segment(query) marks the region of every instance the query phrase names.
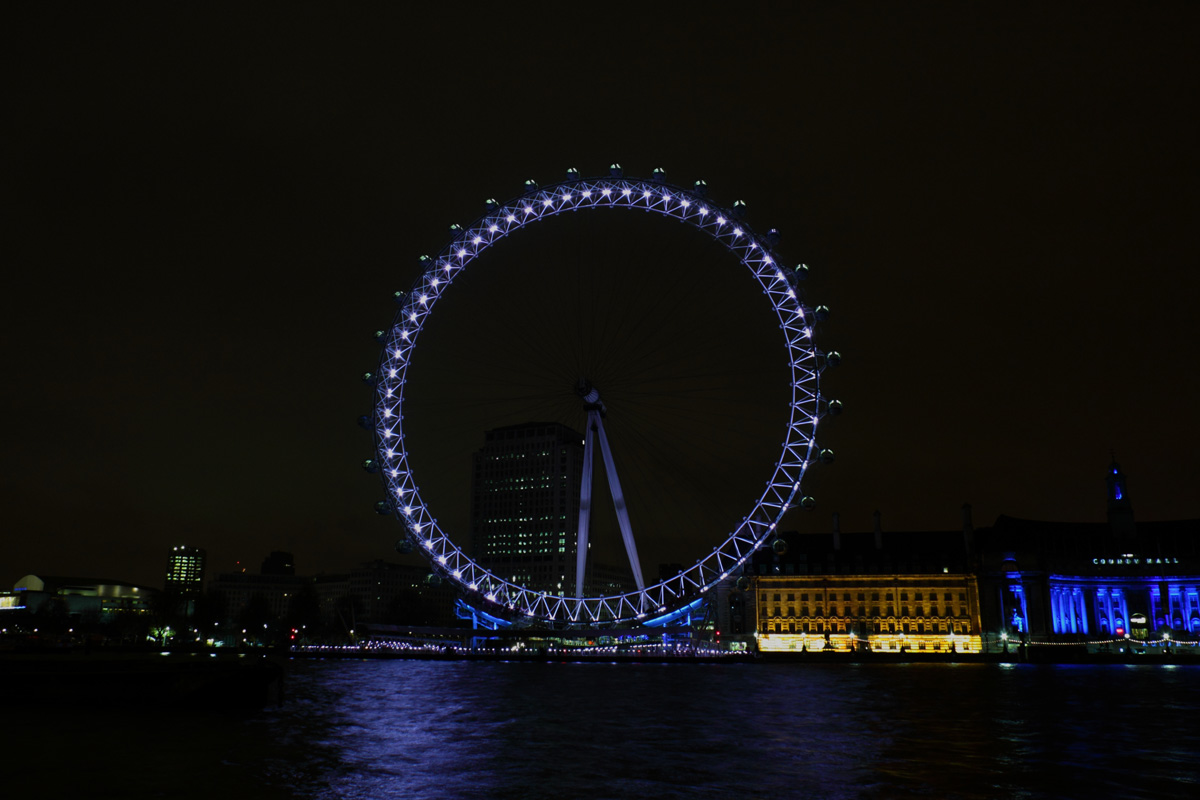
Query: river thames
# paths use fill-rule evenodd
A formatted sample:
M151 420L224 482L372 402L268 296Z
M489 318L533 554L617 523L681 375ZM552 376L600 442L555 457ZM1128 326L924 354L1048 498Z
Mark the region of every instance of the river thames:
M1153 798L1197 796L1200 789L1200 666L1099 666L903 664L611 664L328 660L290 662L285 701L255 712L28 708L6 714L4 786L87 797L538 798L1085 798Z

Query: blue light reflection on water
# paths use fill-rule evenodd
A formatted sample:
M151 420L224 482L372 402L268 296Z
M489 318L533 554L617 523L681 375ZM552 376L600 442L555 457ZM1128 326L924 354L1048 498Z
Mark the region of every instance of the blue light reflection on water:
M1200 792L1200 728L1193 719L1200 704L1200 669L1163 667L940 665L678 665L478 663L398 661L296 663L286 704L244 722L247 735L276 744L257 767L266 788L315 797L682 798L722 796L855 798L926 797L1164 797Z
M566 664L332 660L291 662L287 700L280 706L249 712L49 705L0 707L6 745L0 751L0 784L10 795L142 798L415 798L864 798L1154 798L1200 796L1200 667L1136 666L709 664Z

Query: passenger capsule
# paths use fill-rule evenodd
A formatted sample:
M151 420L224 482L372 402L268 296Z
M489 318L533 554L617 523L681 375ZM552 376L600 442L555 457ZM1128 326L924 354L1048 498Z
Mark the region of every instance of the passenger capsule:
M362 463L363 469L369 474L375 474L378 470L378 462L372 459L368 459Z
M367 384L372 386L376 385L377 381L377 377L372 372L367 372L362 375L362 381Z
M426 584L432 588L437 588L441 586L442 582L441 576L434 573L431 573L427 575L425 580Z
M744 219L746 214L746 205L744 201L738 200L734 202L731 212L733 216L738 219Z
M703 180L696 180L693 185L693 190L695 194L701 197L707 197L707 183Z
M842 362L842 355L837 351L829 351L824 356L824 365L827 367L837 367Z
M765 240L769 246L774 247L779 244L782 235L779 230L775 228L770 228L765 235Z
M788 544L784 539L780 538L775 540L772 544L771 549L777 555L781 556L786 554L788 550Z
M814 310L815 318L819 321L824 321L828 319L830 314L830 309L824 305L819 305Z
M388 501L380 501L375 504L375 509L376 513L382 516L390 515L393 511L392 506Z
M609 168L610 177L615 178L619 178L623 177L623 170L620 164L616 163L612 163Z
M403 555L409 554L414 550L412 542L407 539L400 539L395 544L395 551Z
M751 584L750 579L746 576L742 576L738 578L736 583L737 589L741 591L746 591L750 588Z
M393 299L396 304L403 305L405 302L407 297L407 293L403 291L397 291L393 293Z
M373 422L371 417L367 415L362 415L357 418L357 424L364 429L369 430L373 429Z
M485 207L488 212L494 212L498 207L499 209L499 204L497 200L493 198L489 198L485 200Z
M839 400L830 400L827 405L827 413L832 416L837 416L841 414L843 410L843 403Z
M464 230L462 226L456 223L449 226L449 231L452 237L457 238ZM422 257L423 261L428 257Z
M569 168L566 172L566 181L578 181L580 178L580 173L578 169L574 168Z
M373 339L380 344L385 344L388 336L388 330L376 330L373 335Z
M800 263L802 264L797 265L792 273L794 281L799 282L806 280L810 271L806 264Z
M531 179L524 181L524 189L525 193L529 193L536 192L538 188L537 182Z
M651 175L651 180L657 182L664 182L666 179L666 171L662 168L654 168Z
M811 510L815 507L816 503L815 499L810 496L803 496L799 502L800 507L806 510Z
M822 449L819 454L819 460L824 464L832 464L834 461L834 454L832 450L826 449Z

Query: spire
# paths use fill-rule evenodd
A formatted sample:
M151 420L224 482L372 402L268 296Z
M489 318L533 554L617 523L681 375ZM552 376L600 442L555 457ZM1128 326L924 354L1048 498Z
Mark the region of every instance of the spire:
M1107 515L1108 521L1114 535L1119 538L1133 537L1135 530L1134 516L1125 476L1115 458L1114 453L1106 475Z

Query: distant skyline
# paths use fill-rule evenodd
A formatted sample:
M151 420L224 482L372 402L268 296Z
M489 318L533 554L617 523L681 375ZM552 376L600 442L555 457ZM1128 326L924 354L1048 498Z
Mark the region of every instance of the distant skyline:
M869 530L877 508L886 530L953 530L967 501L980 527L999 516L1099 522L1105 515L1103 472L1115 450L1140 520L1200 518L1199 338L1192 329L1197 293L1197 13L1193 5L850 4L739 10L705 4L596 15L583 8L546 7L528 18L505 9L425 9L391 13L241 10L235 17L181 10L29 10L11 25L13 119L4 175L13 206L2 314L6 437L2 453L0 583L31 573L97 575L161 586L170 546L205 547L210 575L288 549L304 574L393 556L401 526L372 512L382 489L359 468L372 446L354 419L370 411L371 391L358 380L379 356L371 334L391 320L392 292L410 287L418 259L483 211L484 199L516 196L526 178L551 184L572 168L597 176L617 161L634 177L660 167L681 186L703 178L719 206L745 200L753 228L782 230L781 257L811 266L806 297L833 309L817 340L845 357L823 386L846 410L817 435L838 459L807 478L818 509L789 521L796 530L828 530L837 510L844 530ZM727 391L728 432L772 421L754 410L773 382L753 293L736 300L740 288L683 237L596 217L511 244L457 301L458 334L430 332L429 390L498 381L494 348L521 335L523 321L573 319L574 298L550 314L561 276L593 275L592 309L637 307L621 292L649 259L667 294L695 297L696 315L653 335L695 344L727 310L746 320L717 338L725 355L704 361L716 376L751 371L766 389L737 392L752 379L704 378ZM429 483L451 519L467 501L470 454L496 416L537 419L538 407L484 413L465 400L425 426ZM759 484L757 434L736 445L676 451L675 465L714 452L741 459L728 480ZM641 409L634 425L680 441L688 429L672 406ZM630 353L651 334L626 317ZM734 487L710 515L738 514ZM513 313L516 301L540 303L536 313ZM689 526L698 507L669 513Z

